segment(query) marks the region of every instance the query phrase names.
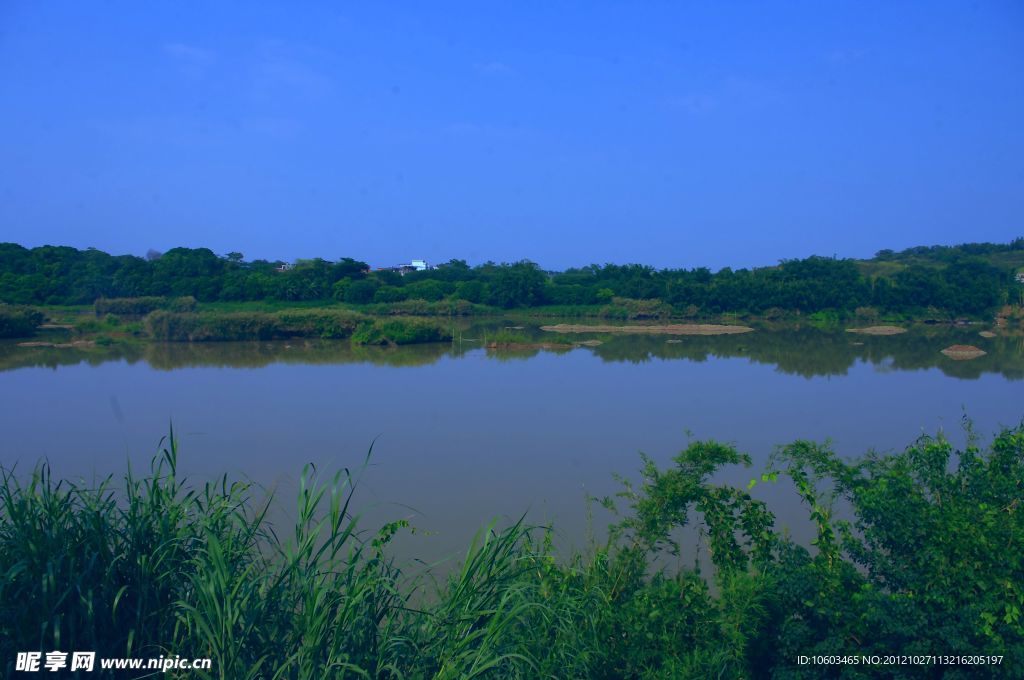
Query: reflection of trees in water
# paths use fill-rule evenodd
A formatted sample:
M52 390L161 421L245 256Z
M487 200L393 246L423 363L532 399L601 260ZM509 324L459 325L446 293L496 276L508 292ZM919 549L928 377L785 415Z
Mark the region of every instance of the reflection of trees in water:
M591 351L603 361L641 363L657 359L702 362L712 358L747 358L758 363L776 366L781 371L806 377L844 375L859 360L886 372L939 368L944 374L961 379L976 379L989 372L1015 380L1024 379L1024 336L1001 336L989 339L978 337L976 328L918 328L904 334L891 336L870 336L803 328L763 330L741 335L705 336L580 335L573 338L599 337L604 343L598 347L575 351ZM16 342L0 342L0 371L26 367L55 367L81 364L98 365L109 361L144 362L159 370L193 367L257 368L274 364L330 364L363 363L400 367L432 364L444 356L458 357L482 347L480 342L435 343L394 347L358 347L343 341L315 340L294 340L273 342L188 343L145 343L77 348L18 347ZM985 350L987 355L967 361L955 361L939 353L951 344L972 344ZM501 361L530 359L546 349L487 350L486 357ZM464 328L465 337L478 338L501 327L497 321L488 328ZM532 328L525 332L540 339L544 334Z
M57 368L61 366L70 366L82 364L97 366L110 361L123 361L133 364L143 359L143 349L141 345L79 347L64 348L42 347L19 347L15 341L0 342L0 371L31 367Z
M573 347L569 344L564 346L542 347L490 347L486 348L486 356L490 359L501 361L503 362L530 359L538 355L542 352L561 354L572 351Z
M450 350L450 344L440 343L393 347L371 347L353 346L346 341L312 341L295 340L286 342L202 343L181 343L152 345L146 359L155 368L170 370L187 366L210 366L248 368L261 367L277 363L310 365L321 364L368 363L392 366L415 366L433 363Z
M1009 379L1024 379L1024 348L1019 337L980 338L975 329L926 328L891 336L869 336L809 329L782 329L737 335L709 336L604 336L604 343L592 351L603 360L637 363L658 359L682 359L699 362L712 358L747 358L755 362L777 366L781 371L806 377L844 375L859 360L888 371L899 371L938 368L948 376L974 380L986 373L998 373ZM953 344L972 344L985 350L987 355L967 361L955 361L941 354L941 350Z
M145 362L159 371L190 367L256 368L276 364L327 364L368 363L391 366L413 366L429 364L452 352L451 344L439 343L393 347L368 347L352 346L346 341L311 341L298 340L286 342L165 343L152 343L84 348L61 348L0 346L0 370L42 366L53 367L83 364L97 365L110 361Z

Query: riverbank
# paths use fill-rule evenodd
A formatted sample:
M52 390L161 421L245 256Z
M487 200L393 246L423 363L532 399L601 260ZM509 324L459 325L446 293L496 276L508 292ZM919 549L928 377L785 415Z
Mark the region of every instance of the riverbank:
M345 308L300 306L266 311L234 311L200 308L193 311L177 311L161 307L142 314L89 314L87 309L49 308L36 313L48 322L31 329L30 338L38 332L57 332L69 335L73 339L53 341L25 340L23 346L77 347L87 343L101 345L150 341L171 342L220 342L315 338L320 339L347 339L358 345L399 345L451 341L451 326L434 320L415 317L376 317ZM30 334L27 328L21 335Z
M402 520L369 530L358 523L360 472L318 479L308 467L300 484L297 520L292 531L271 530L255 489L246 483L191 484L177 473L179 453L172 433L151 474L91 485L59 480L44 466L28 478L5 472L0 483L0 568L5 592L0 601L0 654L9 676L18 650L89 649L104 657L182 655L210 657L216 677L325 677L739 677L800 672L800 655L964 654L972 665L943 664L942 673L1006 678L1024 672L1024 583L1024 512L1017 501L1024 478L1024 429L1000 431L989 446L956 450L943 438L920 438L903 452L846 461L824 446L800 441L786 446L743 487L712 483L718 471L751 465L748 455L712 440L693 442L665 468L643 459L639 482L602 506L620 505L606 540L569 553L555 552L550 530L513 522L486 525L439 582L415 562L397 563L388 553L393 537L412 529ZM781 481L793 485L817 531L814 553L795 543L749 488ZM673 558L680 526L702 525L714 569L702 573L689 566L694 555ZM852 524L834 518L826 490L851 509Z
M641 313L629 305L551 306L508 310L454 301L411 300L392 304L352 305L337 303L197 303L193 298L129 298L117 300L98 300L94 306L18 308L0 309L0 337L19 337L29 341L44 341L33 337L39 332L66 331L69 336L52 344L88 341L103 344L151 340L181 342L236 341L306 338L352 339L357 344L405 344L451 340L453 325L462 319L504 319L512 323L531 323L553 333L660 333L681 335L735 333L806 326L824 329L843 329L869 335L901 333L911 326L975 326L989 334L1022 327L1024 316L1017 308L1005 308L993 319L936 319L934 314L923 314L919 317L823 314L801 315L797 313L737 314L698 316L662 306L656 310L648 304ZM558 343L548 338L541 343Z

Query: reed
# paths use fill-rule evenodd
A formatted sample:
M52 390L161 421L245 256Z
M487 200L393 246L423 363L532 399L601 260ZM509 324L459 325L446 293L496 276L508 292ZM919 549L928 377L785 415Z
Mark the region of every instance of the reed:
M728 445L695 441L665 470L645 459L638 485L627 484L619 498L600 501L608 510L626 504L605 541L558 556L551 528L491 523L479 531L456 568L410 572L388 555L389 542L408 525L400 520L370 533L360 525L355 500L361 473L345 470L325 480L310 466L300 476L295 525L280 533L266 518L271 499L257 503L251 485L223 478L197 486L180 477L173 430L147 473L88 484L56 480L45 463L24 478L7 469L0 475L0 661L8 678L18 651L93 650L105 657L183 655L213 658L211 672L189 671L191 678L735 678L766 674L801 676L796 655L835 653L852 645L865 654L907 650L1003 655L999 665L966 668L962 677L1009 677L1024 671L1024 624L1021 619L1024 522L1019 501L1024 475L1024 427L1002 431L985 450L973 442L957 452L942 438L922 438L902 453L845 463L823 445L800 441L778 450L771 470L749 486L788 477L819 530L814 555L774 531L772 515L744 489L711 483L721 466L749 464L749 459ZM714 569L705 575L696 567L664 568L679 528L696 523L703 528ZM853 521L836 520L827 499L833 493L851 506Z

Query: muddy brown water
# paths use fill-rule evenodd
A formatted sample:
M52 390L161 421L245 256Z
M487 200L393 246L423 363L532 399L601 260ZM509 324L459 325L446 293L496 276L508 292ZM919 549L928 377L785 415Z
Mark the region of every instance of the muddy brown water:
M1024 346L1020 337L979 338L978 329L921 328L893 336L850 335L843 330L787 329L722 336L672 336L586 333L558 338L603 341L565 351L485 349L486 336L514 322L497 320L458 327L454 343L387 349L353 349L343 342L309 341L53 348L0 343L0 464L23 472L45 457L57 477L91 478L123 473L128 462L143 471L172 421L181 443L181 469L197 481L228 473L276 491L286 516L303 463L313 462L325 475L346 467L358 471L371 444L374 449L355 502L367 527L405 516L421 531L400 541L396 550L430 561L461 552L474 532L493 518L516 518L526 511L531 522L552 522L564 540L579 546L588 532L586 495L603 496L618 490L613 473L635 478L641 450L664 466L693 437L730 441L754 457L754 468L722 471L719 480L742 485L760 473L775 445L801 438L832 441L842 455L901 449L922 434L941 430L960 442L965 413L986 437L1002 425L1016 425L1024 415ZM790 488L760 484L754 491L769 502L781 525L806 538L805 513ZM970 361L954 361L940 352L953 344L975 344L987 353ZM545 336L535 323L524 331L539 340ZM592 524L599 529L609 517L598 510Z

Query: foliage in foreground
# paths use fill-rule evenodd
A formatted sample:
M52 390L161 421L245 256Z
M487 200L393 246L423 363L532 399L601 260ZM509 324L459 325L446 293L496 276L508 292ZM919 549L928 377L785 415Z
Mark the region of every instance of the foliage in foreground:
M751 461L730 445L695 441L664 471L645 458L640 481L619 494L629 507L603 544L557 559L549 532L517 523L500 531L493 524L477 534L463 562L434 593L423 576L410 577L385 553L389 540L405 523L394 523L369 536L361 532L350 507L356 482L347 473L319 485L307 469L301 480L296 526L288 535L274 533L247 485L220 480L195 489L179 479L173 436L148 477L127 476L121 488L109 479L95 488L54 480L43 465L23 485L8 471L0 484L0 656L9 674L16 650L95 649L103 656L210 655L216 678L465 678L819 677L822 669L797 665L797 654L1002 654L1001 667L835 666L830 670L846 677L934 677L1018 676L1024 672L1024 510L1024 427L1002 431L984 450L973 438L959 451L943 438L924 437L899 454L843 462L827 446L801 441L779 449L762 482L790 479L818 530L813 553L775 532L773 515L745 489L711 483L717 469ZM677 552L680 527L698 526L715 570L710 582L695 568L663 569ZM831 508L835 500L847 506L849 520L836 519Z

